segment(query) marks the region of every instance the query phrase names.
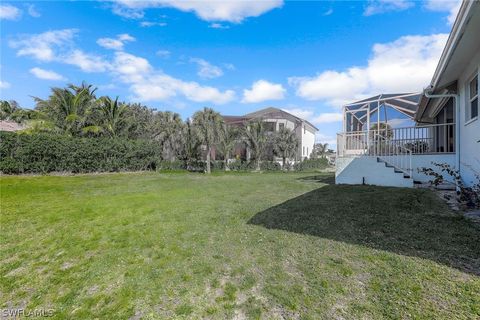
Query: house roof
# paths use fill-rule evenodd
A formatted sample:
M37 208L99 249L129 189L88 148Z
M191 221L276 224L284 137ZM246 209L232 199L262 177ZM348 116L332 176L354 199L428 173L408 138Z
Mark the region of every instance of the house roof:
M0 120L0 131L6 131L11 132L23 130L25 129L25 126L24 126L13 121L5 120Z
M280 109L273 107L268 107L263 109L253 112L247 114L243 116L223 116L224 120L228 123L233 124L243 123L243 122L258 118L267 118L281 119L286 117L298 122L304 123L315 131L319 131L314 125L309 122L290 113Z
M390 107L406 115L411 118L413 118L416 112L419 101L422 95L421 93L397 93L395 94L382 94L348 104L343 107L345 111L354 115L359 121L363 123L367 121L367 114L370 113L370 115L376 112L379 107L384 106Z
M457 80L470 62L476 53L480 52L480 41L478 41L480 26L480 2L464 0L461 5L460 9L453 26L431 81L429 89L430 93L438 93L457 92ZM419 104L418 112L415 117L415 121L427 121L431 120L432 115L424 111L438 105L440 99L431 99L423 96Z

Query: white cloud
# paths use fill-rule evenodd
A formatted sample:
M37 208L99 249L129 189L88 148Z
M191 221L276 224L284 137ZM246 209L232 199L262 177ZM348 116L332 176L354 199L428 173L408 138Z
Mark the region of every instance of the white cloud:
M156 55L162 58L166 58L170 57L171 52L167 50L158 50L156 53Z
M259 16L273 9L283 6L283 0L244 1L218 1L214 0L196 1L157 0L151 1L118 0L113 9L113 13L129 18L140 18L144 16L143 10L151 8L171 7L186 12L194 12L200 19L208 21L227 21L236 23L240 23L246 18Z
M10 88L10 83L6 82L7 81L0 80L0 89L6 89Z
M20 40L10 42L10 46L17 49L17 56L29 56L35 59L47 62L57 62L76 66L85 72L107 72L120 81L128 85L139 101L161 101L178 96L182 96L191 101L222 104L232 101L235 97L235 92L231 90L222 91L213 87L200 85L196 82L178 79L152 67L148 60L122 51L115 51L113 59L109 59L77 49L72 41L76 31L72 29L44 32L46 33L23 36ZM40 77L52 79L62 77L52 71L35 68L30 71ZM133 37L123 33L116 38L122 41L132 41ZM3 82L1 86L7 86Z
M61 30L48 31L43 33L30 35L23 35L17 40L10 41L9 44L12 48L18 49L17 56L30 56L41 61L51 61L55 60L57 56L56 51L64 49L70 45L74 37L78 31L75 29L65 29Z
M198 71L197 73L199 77L206 79L216 78L221 76L223 75L223 71L220 67L213 65L207 61L203 59L197 58L191 58L190 61L197 64L198 66Z
M408 9L415 5L413 1L405 0L371 0L366 8L365 7L364 15L369 16L377 14L380 14L392 11L400 11Z
M235 97L235 93L231 90L221 91L214 87L204 86L192 81L185 81L173 77L164 73L160 70L155 70L146 59L123 52L117 52L113 64L113 72L117 74L122 81L130 85L131 91L135 94L135 98L142 101L164 101L182 94L186 99L196 102L210 102L218 104L223 104L232 101Z
M462 2L461 0L427 0L425 4L425 8L432 11L446 12L450 12L447 18L449 25L453 25L453 23L454 23Z
M318 143L327 143L329 148L333 148L335 147L337 142L335 136L331 136L326 134L320 133L322 132L317 132L315 135L315 142Z
M329 16L329 15L333 14L334 10L331 8L322 14L324 15L322 16Z
M167 26L167 23L165 22L156 22L146 21L142 21L141 23L140 21L140 26L143 27L149 27L158 26L162 27Z
M60 57L60 61L64 63L74 65L78 67L85 72L103 72L109 69L110 65L108 61L99 56L92 54L86 53L81 50L76 49L66 55Z
M209 28L218 29L229 29L230 27L231 26L220 24L222 23L211 23L209 26Z
M131 42L136 40L136 39L128 34L120 34L115 38L100 38L97 40L97 44L107 49L118 50L123 50L124 44L127 42Z
M65 80L65 78L61 75L53 71L49 70L42 69L37 67L33 67L35 68L30 69L30 73L31 73L35 76L40 79L49 80Z
M30 4L29 3L27 11L29 15L35 18L37 18L41 16L40 11L39 13L35 6L36 5Z
M310 110L298 108L292 108L290 109L286 108L282 108L282 110L283 110L298 117L302 119L308 120L311 119L314 113Z
M280 100L284 99L284 97L286 90L281 84L277 84L269 82L265 80L258 80L252 84L251 89L245 89L243 92L243 98L242 103L254 103L261 102L269 100Z
M340 122L343 120L343 116L342 113L336 113L324 113L317 116L311 121L315 124L327 123Z
M328 70L311 77L289 77L289 84L295 87L297 95L308 100L323 100L334 106L340 106L344 103L354 100L363 98L380 93L399 92L415 92L420 91L428 84L435 69L447 38L448 34L436 34L427 36L404 36L392 42L383 44L375 44L372 49L373 53L366 66L360 67L352 67L344 71Z
M0 20L17 20L21 17L22 11L16 7L9 4L2 4L4 5L0 5Z

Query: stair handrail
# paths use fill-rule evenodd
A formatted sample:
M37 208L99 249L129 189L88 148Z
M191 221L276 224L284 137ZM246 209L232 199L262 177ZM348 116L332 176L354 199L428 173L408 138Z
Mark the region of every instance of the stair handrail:
M373 130L373 141L370 142L370 145L373 146L373 155L379 158L386 163L403 172L408 174L411 179L413 177L412 160L412 150L400 144L396 143L381 133L382 130ZM378 142L383 140L384 144L383 146ZM406 155L408 159L404 159L404 155ZM369 151L370 155L372 153L370 149Z

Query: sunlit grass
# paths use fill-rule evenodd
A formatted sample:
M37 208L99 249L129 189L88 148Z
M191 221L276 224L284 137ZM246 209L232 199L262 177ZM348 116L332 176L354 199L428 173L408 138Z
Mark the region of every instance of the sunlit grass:
M453 214L429 191L386 188L333 186L331 174L291 174L277 173L255 174L185 174L136 173L55 177L1 177L0 308L53 308L55 318L94 319L231 318L326 318L397 318L474 319L480 317L480 279L478 270L480 255L480 231L468 221Z

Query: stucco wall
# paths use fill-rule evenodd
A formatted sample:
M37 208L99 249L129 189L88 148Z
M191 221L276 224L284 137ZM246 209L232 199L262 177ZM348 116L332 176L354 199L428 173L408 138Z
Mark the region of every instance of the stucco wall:
M432 162L437 163L445 163L449 165L454 168L455 166L455 154L434 154L412 155L413 179L416 181L427 182L433 179L433 177L424 174L417 171L423 167L428 168L432 168L436 173L441 173L440 169L432 164ZM454 182L453 179L449 179L449 175L443 174L446 181ZM388 157L384 157L388 162Z
M404 178L402 173L395 173L393 168L386 167L384 163L377 162L377 157L366 156L352 157L336 158L336 184L361 184L363 183L372 185L402 187L413 187L413 180Z
M480 117L472 121L466 121L466 113L468 94L467 95L468 86L468 82L475 72L478 74L480 70L480 52L478 52L472 60L470 64L466 67L459 79L460 107L460 117L459 121L460 125L460 146L459 150L460 156L460 169L462 177L465 183L470 185L475 179L475 172L480 174L480 143L478 142L480 139Z
M308 130L308 127L305 131L302 127L301 136L301 146L302 158L309 158L313 150L314 145L315 141L315 133Z

